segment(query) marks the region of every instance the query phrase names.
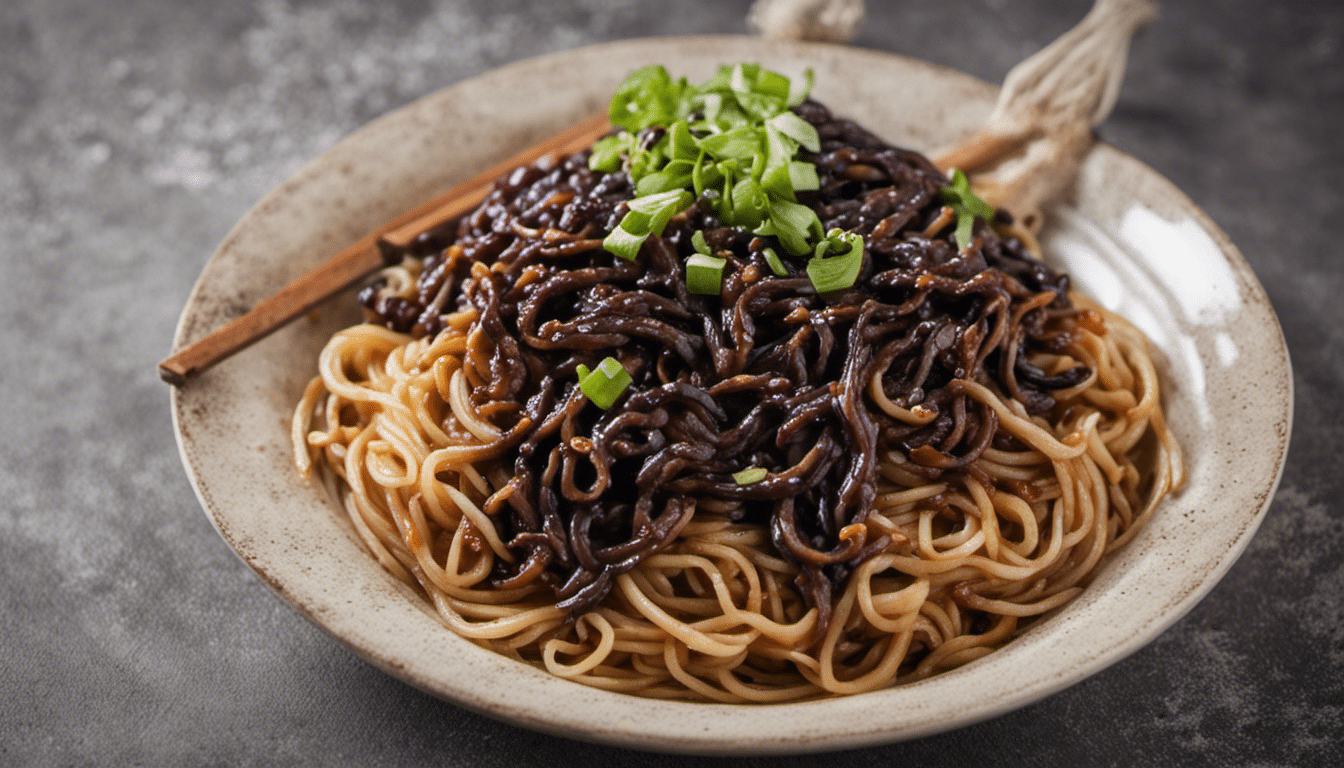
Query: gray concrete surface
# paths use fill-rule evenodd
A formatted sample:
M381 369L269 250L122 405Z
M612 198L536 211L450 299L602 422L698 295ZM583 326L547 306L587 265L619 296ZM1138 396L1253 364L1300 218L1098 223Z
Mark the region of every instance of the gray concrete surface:
M278 600L231 553L200 512L177 457L167 403L153 366L168 350L177 315L204 260L244 210L308 159L374 116L442 86L523 57L622 37L743 30L747 1L531 0L268 0L252 3L229 0L6 0L0 4L0 350L5 419L0 457L0 765L696 765L715 761L650 755L572 742L507 727L422 694L362 662ZM976 726L914 742L827 756L832 766L960 765L1340 765L1344 760L1344 486L1338 460L1344 433L1338 402L1344 373L1344 270L1341 263L1344 2L1167 0L1161 20L1136 43L1123 96L1102 134L1175 181L1227 231L1259 274L1282 320L1294 362L1296 420L1287 471L1264 526L1224 581L1188 616L1135 656L1043 702ZM873 0L857 44L941 62L992 80L1082 16L1085 0ZM745 764L813 765L812 757Z

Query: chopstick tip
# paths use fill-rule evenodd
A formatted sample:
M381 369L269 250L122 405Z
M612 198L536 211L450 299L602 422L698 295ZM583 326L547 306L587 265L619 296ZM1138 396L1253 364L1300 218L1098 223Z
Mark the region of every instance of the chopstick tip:
M191 372L189 369L182 366L172 358L168 358L158 364L158 371L161 379L165 382L175 387L180 387L186 383Z

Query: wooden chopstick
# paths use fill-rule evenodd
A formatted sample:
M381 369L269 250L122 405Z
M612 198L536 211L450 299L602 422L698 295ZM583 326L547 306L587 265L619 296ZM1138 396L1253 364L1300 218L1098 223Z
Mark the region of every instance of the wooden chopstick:
M354 284L383 265L379 242L403 248L420 234L459 218L474 209L488 194L495 180L519 166L531 163L549 154L566 154L585 149L610 129L606 113L590 117L568 129L518 153L378 228L255 306L251 310L195 342L177 351L158 365L161 379L175 386L181 386L191 377L268 335L330 296Z
M945 173L956 167L969 175L992 167L1021 151L1026 144L1040 135L1038 131L1025 131L1011 135L994 134L983 130L970 136L934 161L936 166Z

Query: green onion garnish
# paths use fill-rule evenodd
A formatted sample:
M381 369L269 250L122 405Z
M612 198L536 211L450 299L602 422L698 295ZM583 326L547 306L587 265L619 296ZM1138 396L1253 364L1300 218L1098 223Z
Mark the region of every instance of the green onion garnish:
M686 260L686 282L688 290L692 293L707 295L717 295L721 294L723 274L726 264L726 259L700 253L695 253Z
M815 191L819 189L820 184L815 165L803 162L790 162L788 170L791 185L795 191Z
M617 227L602 242L606 250L624 259L634 260L646 239L652 235L661 235L672 216L688 207L692 201L690 192L678 189L637 198L628 203L629 211Z
M758 235L775 235L789 253L796 256L806 254L811 250L810 242L822 239L823 235L822 224L814 211L806 206L788 201L780 201L771 206L771 218L755 231Z
M974 221L977 216L990 221L996 213L995 209L971 192L969 178L959 169L952 169L949 174L951 185L940 190L940 196L944 203L951 207L957 216L957 223L954 235L959 248L964 249L971 243Z
M783 277L788 275L788 271L777 253L771 248L766 247L763 252L764 258L771 270L776 276Z
M970 244L973 234L974 216L958 211L957 220L954 236L959 248L964 249Z
M645 233L640 235L633 234L619 226L603 240L603 245L606 250L624 259L633 261L637 256L642 245L649 235Z
M820 139L815 127L793 112L783 112L766 121L766 125L777 130L792 139L813 153L820 151Z
M627 170L636 186L636 201L680 190L708 199L718 220L765 236L775 235L788 253L802 257L822 235L820 221L810 208L797 204L796 193L819 188L815 164L798 159L799 150L820 151L820 140L814 127L789 109L804 101L812 84L812 74L797 82L750 62L721 67L712 79L695 87L684 78L673 80L662 66L652 66L633 71L616 91L609 108L610 120L622 132L597 142L590 158L590 168L604 171ZM661 226L647 226L637 216L635 202L617 229L625 231L603 246L621 258L634 259L647 236L661 234ZM640 132L655 125L663 128L663 135L649 146L639 138Z
M587 398L604 410L610 408L616 400L632 382L632 378L619 361L609 355L594 369L590 369L585 365L581 364L575 367L579 378L580 389Z
M857 233L844 233L837 229L833 229L822 242L818 243L813 257L809 260L806 269L809 278L818 293L823 294L850 288L856 282L863 263L864 245L862 236ZM838 255L826 255L828 251L839 251Z
M623 143L619 136L610 136L599 140L593 146L589 161L590 169L611 172L619 170L621 162L621 154L624 149Z
M689 192L684 190L671 190L664 192L636 198L627 204L630 211L645 214L653 218L652 228L660 233L671 216L688 206L692 200Z
M755 483L765 479L768 475L768 470L760 467L752 466L733 474L732 476L738 485L747 485Z
M709 247L706 241L702 230L697 230L691 237L692 246L697 253L707 255L712 255Z

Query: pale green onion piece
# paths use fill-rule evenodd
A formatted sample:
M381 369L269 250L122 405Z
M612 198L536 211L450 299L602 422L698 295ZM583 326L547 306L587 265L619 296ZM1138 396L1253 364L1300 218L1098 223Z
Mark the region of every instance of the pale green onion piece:
M787 201L778 201L771 205L769 219L753 233L760 235L774 235L789 253L796 256L801 256L810 250L809 241L822 237L822 225L814 210L804 205Z
M786 100L786 107L793 107L798 105L805 101L814 84L814 71L809 68L805 70L803 79L801 81L796 78L791 79L789 93Z
M655 212L651 215L650 234L655 235L661 235L672 217L689 207L693 201L693 196L689 191L682 189L662 194L670 195L669 199Z
M820 150L819 136L814 126L793 112L783 112L766 121L766 125L775 129L797 142L805 148L814 153Z
M701 149L711 156L720 159L751 159L760 154L760 136L749 128L743 127L708 136L698 142Z
M619 135L606 137L595 143L589 160L589 168L597 171L612 172L620 169L622 153L628 150L628 143L624 138L630 135L625 133Z
M794 200L794 189L792 182L790 163L797 150L797 143L774 128L766 128L765 156L758 155L753 162L753 170L762 169L759 175L761 186L777 199Z
M735 93L734 97L737 103L746 114L751 116L755 122L763 121L776 114L783 108L783 100L758 93Z
M794 200L794 189L791 183L790 170L787 163L771 163L766 165L759 182L762 189L775 199Z
M959 206L966 211L974 215L992 219L996 212L995 208L974 194L970 187L969 178L959 169L950 170L951 186L943 189L940 194L944 201L955 207Z
M695 253L686 260L686 279L687 289L692 293L704 295L720 295L722 288L723 275L726 265L726 259L699 253Z
M782 261L774 249L766 247L763 252L764 258L771 271L777 276L783 277L788 275L788 272Z
M827 257L816 256L809 260L806 269L809 279L818 293L823 294L850 288L856 282L863 263L864 246L862 236L856 233L841 235L848 246L847 252Z
M680 118L684 103L692 89L684 78L674 81L662 66L652 65L633 72L619 87L610 104L609 117L613 125L633 132L652 125L667 125Z
M683 199L689 197L689 193L684 190L672 190L664 192L636 198L627 203L629 210L646 214L655 218L667 209L673 209L674 213L689 205L689 198L683 204Z
M619 226L631 234L639 236L646 236L652 232L652 217L647 213L641 211L629 210L621 221Z
M736 226L751 228L758 226L769 214L771 201L767 192L757 180L748 175L743 175L731 188L732 214L728 222Z
M729 87L734 91L741 93L751 92L753 83L759 71L757 64L739 63L732 67L729 77Z
M706 122L710 124L716 123L720 112L723 106L723 98L721 94L713 93L709 93L704 96L702 102L702 111Z
M967 248L972 240L977 216L990 222L995 216L995 207L976 196L970 189L970 181L960 168L953 168L947 176L953 183L939 191L938 195L957 215L957 229L952 234L961 250Z
M972 215L965 213L959 213L954 236L959 248L964 250L972 243L974 218Z
M675 160L690 161L694 162L700 153L697 143L691 133L687 124L683 121L678 121L672 125L668 132L668 155Z
M996 209L969 191L964 194L966 202L967 209L974 214L986 219L988 221L992 220L997 213Z
M633 234L619 226L603 239L603 248L614 255L629 261L635 260L644 242L648 237L649 233L639 234Z
M665 171L659 171L643 176L636 184L636 194L641 197L660 193L679 188L673 185L673 176Z
M628 203L629 211L618 226L603 241L603 248L621 258L632 260L636 258L643 243L650 235L661 235L667 224L674 215L689 206L693 199L689 191L676 189L635 199Z
M957 217L957 221L954 236L959 248L965 249L972 243L974 219L980 217L991 220L996 213L995 209L972 192L968 177L959 169L952 169L949 173L951 185L940 190L940 198L952 208Z
M760 69L754 88L754 92L784 100L788 98L790 90L790 79L780 74L768 70Z
M580 389L589 400L604 410L610 408L632 382L632 378L619 361L609 355L591 371L582 365L576 367L579 377Z
M717 116L716 123L712 130L720 131L751 126L752 119L745 113L734 97L725 101Z
M795 161L790 163L788 168L791 186L795 192L819 190L819 179L815 164Z
M636 185L637 199L666 192L683 190L692 185L692 175L693 167L690 161L681 160L672 162L666 165L662 171L655 172L641 178Z
M711 255L711 251L706 241L702 230L697 230L692 236L691 241L693 248L698 254Z
M768 470L756 466L752 466L733 474L732 477L738 485L750 485L765 479L769 475Z

